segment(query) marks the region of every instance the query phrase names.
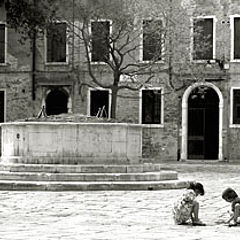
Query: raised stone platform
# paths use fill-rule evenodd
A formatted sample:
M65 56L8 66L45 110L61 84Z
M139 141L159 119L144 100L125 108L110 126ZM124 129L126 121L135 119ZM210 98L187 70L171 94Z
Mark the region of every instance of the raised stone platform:
M2 153L1 160L7 163L13 162L34 163L83 164L81 163L108 164L112 163L117 164L123 163L128 164L139 163L142 155L142 126L137 124L115 123L103 123L47 122L8 122L0 124L2 132Z
M186 187L189 183L188 181L179 181L176 171L162 171L160 164L143 163L142 154L142 126L137 124L94 122L90 122L26 121L20 122L4 123L0 124L2 132L2 153L0 165L0 190L47 190L51 191L98 190L148 190L171 189Z
M12 164L0 163L0 190L31 190L54 191L82 191L105 190L153 190L185 188L190 182L178 180L177 172L168 170L168 171L161 170L161 165L148 163L144 164L130 164L110 165L88 164L75 165L53 164L22 164L14 163Z

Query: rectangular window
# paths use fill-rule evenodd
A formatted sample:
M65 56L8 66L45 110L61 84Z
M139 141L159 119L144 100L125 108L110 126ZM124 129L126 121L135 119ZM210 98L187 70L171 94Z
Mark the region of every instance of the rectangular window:
M50 63L62 63L67 61L67 44L66 40L67 36L66 32L67 28L66 23L53 23L47 30L47 62Z
M5 91L0 91L0 122L4 122L5 120Z
M161 112L162 108L161 103L161 96L162 92L159 88L158 90L142 90L142 120L141 118L142 124L161 124Z
M197 19L193 19L193 59L196 60L210 60L214 58L213 54L214 52L214 19L212 18L195 18Z
M157 61L162 60L162 20L143 20L143 33L142 52L142 60L145 61Z
M109 116L109 91L107 90L90 90L90 116L95 116L108 118Z
M234 46L234 53L233 55L234 59L240 59L240 17L236 17L235 19L234 17L234 44L233 42Z
M110 32L110 21L98 21L94 22L91 22L91 61L94 62L104 62L108 61L110 56L109 57L110 39L109 40Z
M233 124L240 124L240 89L233 89Z
M6 35L5 37L5 24L0 24L0 63L5 63L5 39Z

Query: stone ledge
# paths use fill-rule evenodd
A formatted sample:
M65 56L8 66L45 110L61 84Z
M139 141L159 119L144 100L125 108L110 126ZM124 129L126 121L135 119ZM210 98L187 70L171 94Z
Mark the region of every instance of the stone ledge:
M135 181L139 182L140 181L150 181L173 180L177 180L177 171L163 171L155 172L133 173L56 173L34 172L14 172L0 171L0 180L27 181L56 181L54 182L60 181L65 182L63 181L69 182L78 181L76 182L84 181L89 182L93 181L98 182L106 181L115 182L121 181L122 182Z
M33 181L29 182L25 181L0 181L0 191L58 191L125 191L127 190L136 191L157 190L176 189L186 188L189 185L190 181L172 180L168 180L166 181L160 181L138 182L45 182Z
M4 163L0 163L0 171L15 172L34 172L57 173L115 173L113 172L122 173L130 173L153 172L161 170L161 164L143 163L145 164L113 164L115 165L108 164L102 165L104 164L74 164L70 165L62 164L34 164L10 163L6 164Z

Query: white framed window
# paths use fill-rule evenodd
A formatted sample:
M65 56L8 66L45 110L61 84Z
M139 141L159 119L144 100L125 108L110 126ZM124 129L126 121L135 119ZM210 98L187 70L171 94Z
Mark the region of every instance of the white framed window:
M96 20L91 20L90 23L89 30L90 40L90 46L89 51L90 59L91 63L101 64L105 64L110 58L110 43L111 45L110 37L112 33L112 21L108 19L100 19Z
M230 60L233 62L240 62L240 15L232 15L230 16L230 20L231 38L231 49Z
M240 87L232 87L230 91L230 127L233 127L240 128Z
M6 23L4 22L0 22L0 65L6 65L7 61L7 30Z
M206 61L210 61L215 62L216 54L216 24L217 20L215 16L200 16L192 18L191 19L191 44L190 48L191 50L190 55L190 59L193 61L202 62Z
M88 116L96 116L100 117L111 118L111 90L98 87L96 88L89 88L88 91L88 108L87 112Z
M139 52L140 61L143 62L148 63L152 61L157 62L163 62L164 60L164 33L163 35L164 27L164 23L163 19L159 18L155 19L151 18L147 18L142 20L141 25L140 46L140 54Z
M69 57L68 56L69 53L68 46L69 48L67 38L68 38L67 27L67 23L63 21L63 22L53 22L45 32L45 63L49 65L62 64L68 64Z
M140 89L139 96L140 101L139 102L139 123L148 126L152 126L163 127L164 121L164 102L163 95L164 97L164 92L162 87L153 87L149 88L144 88Z

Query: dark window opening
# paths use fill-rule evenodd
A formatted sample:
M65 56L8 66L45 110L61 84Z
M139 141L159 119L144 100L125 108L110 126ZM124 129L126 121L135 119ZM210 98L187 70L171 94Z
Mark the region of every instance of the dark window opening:
M161 124L161 90L143 90L142 93L142 123L145 124Z
M160 20L144 20L143 23L143 61L153 61L153 60L157 61L162 59L162 21Z
M66 36L66 23L53 23L47 30L47 62L66 62Z
M0 91L0 122L4 122L5 110L5 102L4 104L5 100L5 95L4 91Z
M240 124L240 89L234 89L233 92L233 124Z
M68 103L68 95L63 92L63 91L56 89L52 91L48 94L48 95L46 99L46 111L47 115L57 115L63 113L67 113L68 111L67 105Z
M108 118L109 116L108 112L109 102L109 91L105 90L91 90L90 95L90 115L93 116L105 117Z
M110 34L110 22L108 21L100 21L96 22L92 22L91 25L91 43L92 47L91 54L91 61L96 62L105 62L109 60L109 52L110 42L109 38Z
M234 18L234 59L240 59L240 18Z
M0 63L5 63L5 24L0 24Z
M213 59L213 20L212 18L206 19L194 19L193 26L194 31L193 42L193 59L196 60L208 60Z

